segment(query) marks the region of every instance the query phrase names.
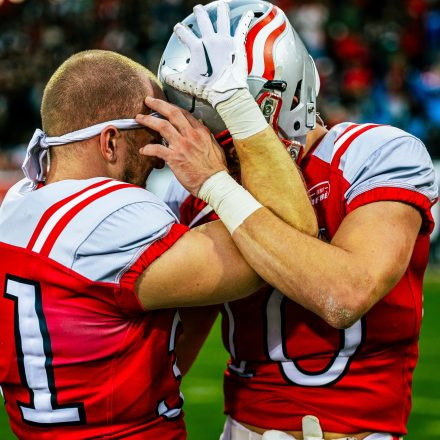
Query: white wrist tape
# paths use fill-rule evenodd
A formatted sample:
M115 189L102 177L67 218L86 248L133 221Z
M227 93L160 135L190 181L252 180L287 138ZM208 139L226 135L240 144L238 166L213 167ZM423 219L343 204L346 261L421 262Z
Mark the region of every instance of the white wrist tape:
M231 234L252 214L262 206L253 196L240 185L224 170L213 175L204 182L199 191L198 196L212 207Z
M216 109L234 139L245 139L264 130L268 124L255 100L247 89L239 89L232 97L225 101L218 104Z

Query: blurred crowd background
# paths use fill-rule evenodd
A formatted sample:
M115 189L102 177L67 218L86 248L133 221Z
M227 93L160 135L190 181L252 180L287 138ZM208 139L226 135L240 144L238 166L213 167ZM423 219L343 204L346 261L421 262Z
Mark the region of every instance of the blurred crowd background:
M398 126L420 137L427 145L434 156L440 156L440 0L276 0L277 4L285 10L315 59L321 76L322 88L319 105L325 120L331 126L341 121L350 120L359 122L370 121ZM175 23L185 17L197 0L0 0L0 148L4 150L28 141L35 127L39 126L39 107L44 84L56 67L72 53L89 48L97 48L114 50L133 58L155 71L162 51Z
M315 59L321 76L322 88L318 104L324 120L330 126L342 121L371 122L394 125L409 131L423 140L434 158L440 158L440 0L274 0L288 15ZM91 48L115 50L128 56L156 71L161 54L176 22L185 17L198 0L0 0L0 170L16 170L22 160L24 148L36 127L40 127L39 108L44 85L55 68L70 55L78 51Z

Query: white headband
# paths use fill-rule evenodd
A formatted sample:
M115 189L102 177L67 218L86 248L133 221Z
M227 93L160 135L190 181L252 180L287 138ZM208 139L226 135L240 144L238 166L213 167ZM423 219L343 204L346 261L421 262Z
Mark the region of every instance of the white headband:
M34 184L45 180L46 174L46 158L48 148L52 146L58 146L89 139L99 134L107 126L112 125L119 129L128 129L145 128L145 126L137 123L135 119L120 119L118 120L107 121L69 133L60 136L48 137L46 133L40 129L36 129L32 138L28 145L25 159L22 166L22 169L26 177L31 180ZM149 115L161 118L158 113L154 112Z

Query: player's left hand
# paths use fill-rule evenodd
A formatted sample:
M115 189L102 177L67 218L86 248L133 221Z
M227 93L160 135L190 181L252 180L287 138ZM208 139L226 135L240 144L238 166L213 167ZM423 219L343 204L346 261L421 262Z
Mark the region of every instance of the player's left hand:
M208 128L186 111L163 100L147 97L144 102L148 107L162 115L166 120L147 115L137 115L135 121L159 133L168 145L152 144L146 145L139 150L142 155L157 157L165 161L183 186L193 195L197 195L202 184L210 177L220 171L227 170L224 152L215 140Z
M230 13L228 3L219 0L217 10L217 32L215 32L212 22L206 10L201 4L194 7L194 12L201 35L199 39L190 28L180 23L175 26L174 31L176 35L190 50L190 61L186 69L182 72L176 72L170 68L164 66L164 81L177 89L208 101L214 108L221 102L226 101L238 90L248 88L247 81L248 71L245 42L251 21L254 16L253 12L249 11L243 15L239 23L234 36L231 36Z

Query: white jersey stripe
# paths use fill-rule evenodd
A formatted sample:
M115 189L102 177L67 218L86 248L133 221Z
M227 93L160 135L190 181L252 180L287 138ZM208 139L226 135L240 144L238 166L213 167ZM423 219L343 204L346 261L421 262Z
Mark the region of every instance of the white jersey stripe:
M46 240L54 227L63 216L73 208L84 200L93 195L107 188L122 184L120 181L111 181L105 184L91 189L81 194L61 207L56 211L52 215L48 220L41 231L31 251L40 252Z
M349 138L353 135L366 127L372 124L362 124L355 128L351 130L350 130L341 136L339 138L335 143L331 159L331 163L332 162L335 155L339 149L347 140ZM346 130L350 127L349 125Z
M228 325L229 329L228 334L229 347L229 351L232 357L234 360L236 356L234 342L234 338L235 324L234 317L231 310L228 302L227 301L224 305L226 311L228 316Z
M253 65L249 76L262 76L265 70L264 54L264 50L266 42L269 36L272 32L283 24L284 20L284 15L276 9L276 15L272 21L262 28L260 32L256 36L253 46Z

